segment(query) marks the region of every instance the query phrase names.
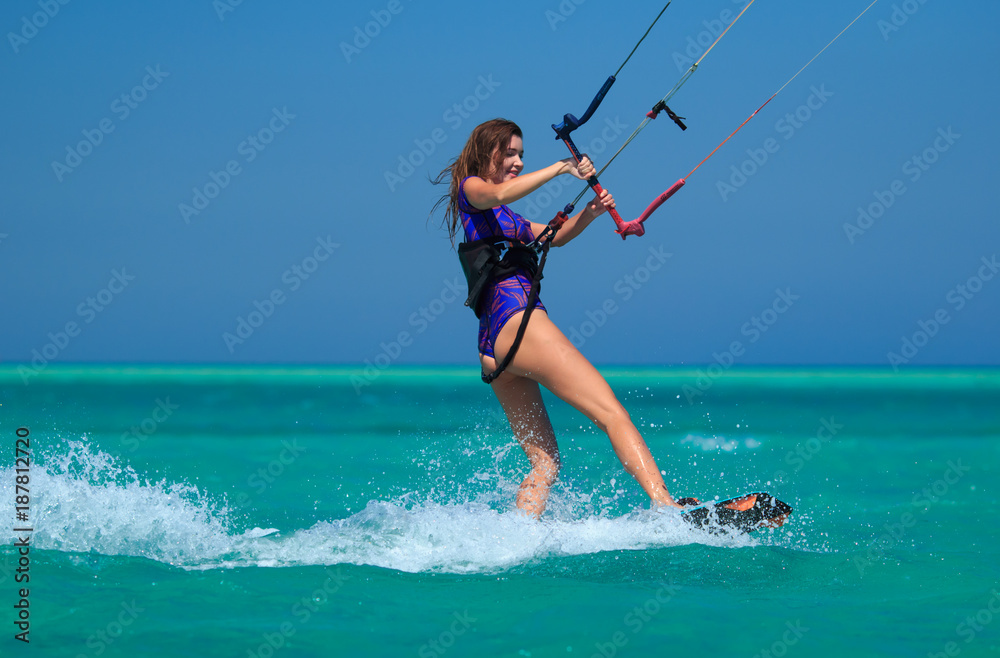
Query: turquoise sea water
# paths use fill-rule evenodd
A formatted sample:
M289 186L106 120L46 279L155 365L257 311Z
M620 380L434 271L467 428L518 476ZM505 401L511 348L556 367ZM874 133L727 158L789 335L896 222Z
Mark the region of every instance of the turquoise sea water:
M748 536L712 536L686 526L670 513L651 512L639 487L622 469L605 437L569 406L550 401L565 468L541 523L513 512L514 490L528 468L491 393L471 368L390 368L372 380L348 368L51 366L24 385L14 366L0 369L1 500L8 511L0 552L0 655L56 656L748 656L1000 656L1000 370L924 370L895 375L882 370L736 370L712 378L691 370L602 369L645 436L675 496L724 497L754 490L770 491L797 509L787 525ZM29 584L19 583L14 459L18 427L31 432ZM20 587L29 587L30 647L15 639Z

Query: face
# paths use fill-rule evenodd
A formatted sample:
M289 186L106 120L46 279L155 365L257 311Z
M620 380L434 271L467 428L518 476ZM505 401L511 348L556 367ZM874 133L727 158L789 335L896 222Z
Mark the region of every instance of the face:
M499 174L494 182L505 182L516 177L523 168L523 164L522 160L524 152L522 138L513 134L508 147Z

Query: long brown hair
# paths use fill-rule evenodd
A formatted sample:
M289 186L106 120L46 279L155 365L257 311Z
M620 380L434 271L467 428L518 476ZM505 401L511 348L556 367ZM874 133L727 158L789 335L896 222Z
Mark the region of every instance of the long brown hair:
M462 180L470 176L479 176L487 180L502 167L508 147L513 136L523 138L522 131L516 123L502 118L498 118L483 123L474 128L459 156L455 159L431 181L435 184L450 183L449 192L441 197L430 211L432 215L443 202L447 204L442 225L447 228L452 244L458 231L461 216L458 206L459 187Z

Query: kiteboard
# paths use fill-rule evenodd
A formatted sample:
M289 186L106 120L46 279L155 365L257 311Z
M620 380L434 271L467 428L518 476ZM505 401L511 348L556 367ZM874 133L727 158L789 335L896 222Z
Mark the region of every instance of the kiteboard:
M767 493L757 492L725 500L700 503L696 499L686 498L676 501L686 507L681 513L681 518L690 524L707 530L712 533L737 531L748 533L765 526L774 528L782 526L794 509L791 506Z

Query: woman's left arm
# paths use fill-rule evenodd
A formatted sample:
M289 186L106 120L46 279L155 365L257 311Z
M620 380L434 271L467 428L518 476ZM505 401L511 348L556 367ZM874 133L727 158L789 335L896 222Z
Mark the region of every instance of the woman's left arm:
M604 213L607 209L616 207L612 195L605 189L601 195L596 197L580 212L573 216L564 223L557 233L551 245L558 247L565 245L580 234L597 217ZM546 228L545 224L532 222L531 225L534 235L538 236Z

